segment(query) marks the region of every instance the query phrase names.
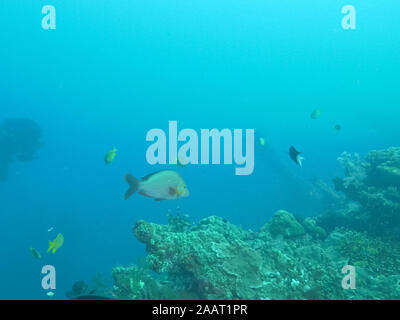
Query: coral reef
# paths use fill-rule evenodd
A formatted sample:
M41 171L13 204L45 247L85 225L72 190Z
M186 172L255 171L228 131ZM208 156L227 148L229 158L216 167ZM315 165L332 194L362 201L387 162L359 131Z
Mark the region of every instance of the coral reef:
M114 280L112 296L119 299L400 299L400 192L400 147L379 151L371 151L362 162L359 156L352 157L346 152L339 159L344 169L344 177L334 179L335 189L346 197L338 195L322 184L337 202L329 211L314 217L300 217L280 209L257 231L245 230L217 216L211 216L196 223L189 222L187 215L168 213L168 224L163 225L140 220L133 226L133 232L137 239L146 245L147 254L144 265L114 268L112 273ZM342 286L342 268L347 265L356 267L356 290L345 290ZM338 204L341 208L333 211Z
M112 272L112 276L114 280L113 292L113 296L119 299L124 299L147 300L151 299L164 300L178 299L182 300L189 299L198 299L199 297L194 293L177 286L172 280L162 276L154 276L149 268L135 265L132 265L127 268L120 266L113 268Z
M21 161L30 161L35 159L37 150L43 145L41 128L33 120L22 118L16 118L14 119L8 119L4 121L0 127L0 181L6 179L8 170L9 164L16 160Z
M398 270L400 247L390 246L378 238L367 238L365 234L344 229L337 229L329 235L310 218L300 221L288 212L281 210L257 232L240 228L219 217L211 216L194 225L186 222L186 218L176 217L166 225L155 224L140 220L133 226L133 231L137 238L146 245L148 253L146 260L149 269L132 266L128 268L118 267L113 270L113 276L115 281L114 296L123 299L279 299L339 299L400 298L399 286L400 274ZM357 290L344 290L341 285L343 266L351 263L360 268ZM188 227L178 230L175 224ZM151 275L151 271L155 272L158 276Z
M399 238L400 236L400 148L393 147L385 150L369 152L363 161L356 155L354 159L347 153L342 154L339 160L343 166L345 175L344 178L338 178L334 179L335 188L345 194L348 200L354 201L356 203L349 203L347 207L336 212L329 212L319 218L319 223L329 229L339 226L343 226L348 228L367 232L374 235Z

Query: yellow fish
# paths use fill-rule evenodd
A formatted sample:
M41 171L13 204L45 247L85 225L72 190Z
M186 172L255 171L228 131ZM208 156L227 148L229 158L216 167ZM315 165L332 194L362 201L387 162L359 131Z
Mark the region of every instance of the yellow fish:
M105 164L110 164L114 159L117 153L117 149L115 148L107 152L104 158Z
M313 110L313 111L310 116L312 120L313 119L318 119L321 115L321 111L320 109L317 109Z
M54 241L52 243L49 239L49 247L47 252L50 252L52 249L52 253L55 253L63 244L64 240L64 236L60 233L59 233Z

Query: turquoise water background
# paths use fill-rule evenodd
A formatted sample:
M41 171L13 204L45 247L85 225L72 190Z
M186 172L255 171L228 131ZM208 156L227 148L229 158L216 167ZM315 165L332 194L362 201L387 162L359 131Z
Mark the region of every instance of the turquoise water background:
M373 149L381 149L398 144L400 138L399 123L400 26L398 1L312 1L209 1L150 0L146 1L69 0L1 0L0 5L0 119L26 117L34 120L41 126L45 143L37 160L27 163L15 162L10 166L8 180L0 183L0 299L49 299L41 287L41 269L44 264L53 264L57 271L56 297L62 299L77 279L89 280L99 272L109 277L112 266L132 264L145 254L144 246L135 239L130 228L139 219L166 224L166 213L179 207L195 221L213 214L221 216L234 223L257 231L277 209L286 209L300 216L320 214L323 208L296 192L296 181L308 181L317 176L329 183L343 171L336 159L343 151L364 154ZM138 195L124 202L123 195L127 188L124 177L127 172L139 177L166 167L146 164L145 153L149 143L145 141L146 132L153 128L168 129L168 120L178 120L178 129L227 128L254 128L259 136L264 137L273 154L256 148L255 172L249 176L234 176L234 166L190 166L179 169L191 192L191 197L175 201L156 202ZM57 9L57 30L41 29L42 7L49 3ZM341 7L353 4L357 11L357 30L343 30ZM53 240L59 231L65 236L64 246L54 255L46 254L48 240ZM293 144L305 157L303 169L290 161L286 151ZM103 155L115 146L119 153L112 165L104 166ZM43 254L43 260L33 260L28 247L35 247ZM317 107L323 112L319 120L310 120L310 114ZM332 129L335 123L342 126L340 133ZM51 234L47 230L51 225L56 229Z

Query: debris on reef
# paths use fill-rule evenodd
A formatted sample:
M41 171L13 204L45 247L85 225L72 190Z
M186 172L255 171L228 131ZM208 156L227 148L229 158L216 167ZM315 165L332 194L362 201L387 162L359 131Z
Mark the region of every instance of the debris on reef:
M67 292L66 295L68 298L73 299L79 297L79 296L88 294L89 290L89 286L88 285L85 281L81 280L77 281L72 285L72 287L71 291Z
M315 200L320 202L323 208L336 209L342 207L345 200L343 195L336 191L330 186L326 182L319 178L314 178L312 181L312 185L313 187L311 192Z
M106 278L100 274L97 274L92 280L92 284L91 286L83 280L76 281L72 286L71 290L65 293L67 298L73 300L107 300L115 298Z
M37 151L43 145L41 129L35 121L23 118L14 118L10 119L6 119L0 126L0 181L5 180L7 177L8 169L11 162L18 161L30 161L35 159Z

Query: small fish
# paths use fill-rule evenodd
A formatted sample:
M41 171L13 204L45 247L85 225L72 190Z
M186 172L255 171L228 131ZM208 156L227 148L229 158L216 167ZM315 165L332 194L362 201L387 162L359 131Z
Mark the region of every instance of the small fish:
M130 185L130 187L125 194L125 201L137 191L142 195L148 197L153 198L157 201L164 200L172 200L189 196L189 191L183 179L178 172L170 170L163 170L148 175L139 180L128 174L125 177L126 182Z
M53 254L63 245L64 241L64 237L60 232L52 243L49 239L49 247L47 252L53 251L52 252Z
M333 128L337 131L341 131L341 127L342 128L340 124L336 124Z
M115 148L107 152L104 158L105 164L111 164L109 163L113 162L114 158L115 158L117 153L117 149Z
M264 138L260 137L259 139L259 143L261 146L265 146L265 142L266 143Z
M54 292L50 291L45 294L49 297L52 297L56 294Z
M30 250L32 255L35 259L39 259L41 258L41 254L35 249L31 247Z
M318 119L321 115L321 111L320 109L317 109L313 110L313 111L310 116L312 120L313 119Z
M300 157L300 152L298 152L292 145L289 150L289 155L292 160L301 167L302 167L302 160L304 159L301 155Z
M51 227L46 231L50 232L54 230L54 227Z

